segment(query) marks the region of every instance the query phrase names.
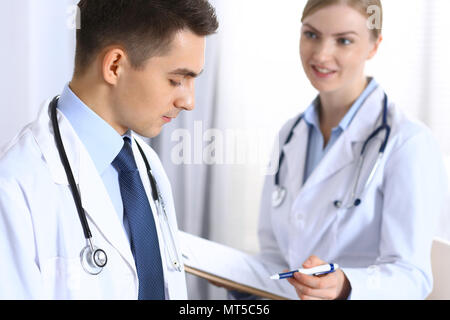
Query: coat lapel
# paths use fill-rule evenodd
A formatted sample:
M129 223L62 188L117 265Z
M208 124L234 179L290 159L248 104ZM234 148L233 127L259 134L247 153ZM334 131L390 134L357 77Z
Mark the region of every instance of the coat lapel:
M31 130L42 153L54 182L61 185L68 185L67 177L55 144L54 133L50 118L49 105L52 100L47 100L41 107L37 121L31 125ZM71 133L71 127L65 124L66 121L63 116L59 111L57 114L58 122L60 125L60 130L64 145L77 145L77 139L75 135ZM78 168L79 166L79 157L78 148L66 148L66 152L71 166Z
M103 236L113 247L117 249L120 254L128 263L131 268L135 271L135 263L131 251L129 242L123 228L123 224L119 219L111 200L92 160L85 149L80 153L79 184L79 188L83 206L88 216L97 229L101 232ZM93 234L94 240L97 235Z
M58 109L58 121L63 141L70 165L81 196L82 204L88 218L91 229L96 228L102 235L120 254L135 272L135 265L127 237L110 198L98 172L91 158L69 123ZM62 164L56 147L50 118L48 105L49 101L47 101L40 113L38 120L32 128L34 135L49 168L50 173L54 182L61 185L69 185L64 168ZM99 235L92 231L94 243Z
M346 166L354 161L354 155L352 149L352 144L347 134L343 133L341 137L339 138L313 171L303 187L301 191L306 191L306 190L323 181L331 176Z
M285 181L288 190L292 190L293 194L297 194L297 192L301 189L303 182L305 164L306 160L306 156L308 144L308 127L306 123L302 120L294 131L294 136L288 144L284 145L282 149L285 155L285 159L287 170Z
M306 182L302 189L304 191L322 182L335 174L345 167L357 160L362 144L375 129L380 122L383 104L384 92L379 86L366 100L363 104L348 128L344 131L340 137L318 165ZM358 148L356 148L355 144L358 144Z

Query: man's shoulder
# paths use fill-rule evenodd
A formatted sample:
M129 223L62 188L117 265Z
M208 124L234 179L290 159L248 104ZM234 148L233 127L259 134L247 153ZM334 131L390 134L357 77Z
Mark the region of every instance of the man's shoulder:
M0 150L0 179L17 179L25 175L28 175L35 171L37 162L42 159L42 155L29 125L25 128Z

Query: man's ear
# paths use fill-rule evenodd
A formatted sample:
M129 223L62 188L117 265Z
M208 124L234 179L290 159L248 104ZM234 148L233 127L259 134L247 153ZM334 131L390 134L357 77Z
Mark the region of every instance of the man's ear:
M367 60L369 60L373 58L377 52L381 43L383 40L383 38L381 34L380 34L378 38L374 43L372 50L369 52L369 56L368 56Z
M104 79L107 83L112 85L116 85L120 76L123 72L128 62L127 57L124 50L118 47L114 47L107 50L104 55L102 65L102 74Z

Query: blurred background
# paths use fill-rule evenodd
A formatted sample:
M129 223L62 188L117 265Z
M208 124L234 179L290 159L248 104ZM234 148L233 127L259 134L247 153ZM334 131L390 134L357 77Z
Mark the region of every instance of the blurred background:
M161 135L149 142L160 155L172 184L180 229L251 253L258 252L257 226L260 195L270 152L276 139L277 132L286 120L305 110L316 95L303 72L299 56L300 19L306 0L210 0L216 7L220 23L219 33L208 38L205 72L196 82L197 102L195 111L183 114L165 128ZM384 40L376 57L367 64L367 74L375 77L386 90L390 98L406 112L430 127L440 144L447 168L450 173L450 77L450 40L449 0L397 0L384 2ZM15 136L22 127L34 119L45 100L59 94L72 77L74 59L77 0L19 0L4 1L0 15L0 37L2 44L0 58L3 63L3 76L0 80L0 148ZM204 281L188 276L190 299L226 299L226 290L213 287ZM450 209L441 218L436 236L450 240ZM188 145L181 155L179 147Z

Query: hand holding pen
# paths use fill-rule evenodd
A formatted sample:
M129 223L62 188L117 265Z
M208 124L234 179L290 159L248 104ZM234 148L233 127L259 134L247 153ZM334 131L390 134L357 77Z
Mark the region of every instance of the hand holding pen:
M329 264L326 264L310 268L302 268L295 270L287 272L272 275L270 278L273 280L280 280L284 279L293 278L295 273L299 272L300 273L308 275L317 276L326 275L324 274L332 273L339 269L339 268L338 264L334 264L333 263Z
M302 266L305 269L312 269L308 272L292 272L292 277L286 277L287 281L294 287L300 299L305 300L324 300L347 299L350 293L351 289L350 283L342 270L337 265L333 264L334 270L331 272L324 269L331 269L331 265L314 256L309 257ZM317 275L310 275L304 273L311 273ZM289 276L287 271L286 276Z

